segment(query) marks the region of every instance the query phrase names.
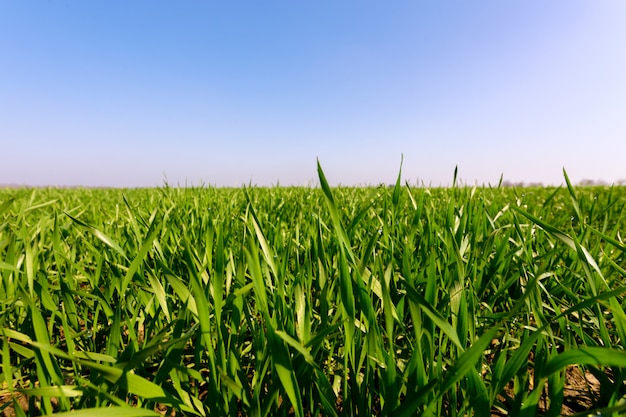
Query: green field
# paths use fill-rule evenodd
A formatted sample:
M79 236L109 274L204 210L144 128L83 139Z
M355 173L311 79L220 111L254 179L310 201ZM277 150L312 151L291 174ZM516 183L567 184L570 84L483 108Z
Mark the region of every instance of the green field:
M2 352L0 406L7 415L40 415L62 412L78 416L210 415L215 416L414 416L522 416L600 413L613 416L626 412L626 314L626 247L621 236L626 232L625 187L575 187L537 188L466 187L430 188L401 185L364 188L328 187L320 169L320 188L252 188L58 189L0 189L0 341Z

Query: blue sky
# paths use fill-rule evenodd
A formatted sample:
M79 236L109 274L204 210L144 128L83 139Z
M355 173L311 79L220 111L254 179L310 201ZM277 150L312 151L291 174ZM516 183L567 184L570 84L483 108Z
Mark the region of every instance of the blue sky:
M117 1L25 1L0 1L0 184L112 186L159 186L166 179L171 184L254 185L291 185L316 184L316 158L320 159L330 183L347 185L393 183L404 154L403 179L433 185L449 185L456 165L465 184L496 184L502 173L505 180L562 184L564 166L573 182L586 178L615 182L626 177L626 2L620 0L494 0L466 1L457 0L209 1Z

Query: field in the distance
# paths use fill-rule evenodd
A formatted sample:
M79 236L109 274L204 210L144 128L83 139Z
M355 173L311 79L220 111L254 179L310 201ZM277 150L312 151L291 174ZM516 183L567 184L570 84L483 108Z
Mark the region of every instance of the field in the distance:
M222 415L237 416L413 416L516 416L589 414L618 415L625 412L626 341L626 247L621 238L626 229L625 187L500 188L492 187L414 188L404 186L369 188L329 188L320 170L321 188L284 188L32 189L0 189L0 334L1 354L0 413L20 416L66 412L78 416Z

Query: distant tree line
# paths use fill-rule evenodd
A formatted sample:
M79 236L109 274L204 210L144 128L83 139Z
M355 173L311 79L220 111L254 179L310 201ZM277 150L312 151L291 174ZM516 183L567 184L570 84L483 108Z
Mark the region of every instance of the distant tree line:
M611 184L603 180L583 179L576 185L585 187L594 186L606 186L613 185L622 186L626 186L626 179L618 179L615 183ZM528 188L539 187L543 187L543 184L540 182L532 182L526 183L522 181L518 182L514 182L506 180L502 182L501 186L504 187Z

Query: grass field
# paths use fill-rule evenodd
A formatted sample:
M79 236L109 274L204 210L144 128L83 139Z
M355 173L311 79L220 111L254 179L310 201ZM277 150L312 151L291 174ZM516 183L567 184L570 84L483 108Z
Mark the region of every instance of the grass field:
M320 188L253 188L63 189L0 189L0 322L2 362L0 406L6 415L147 416L164 414L227 416L413 416L521 416L575 414L619 415L625 412L626 341L626 246L621 238L626 229L626 188L601 187L519 188L488 187L414 188L398 183L393 187L329 188L320 168Z

